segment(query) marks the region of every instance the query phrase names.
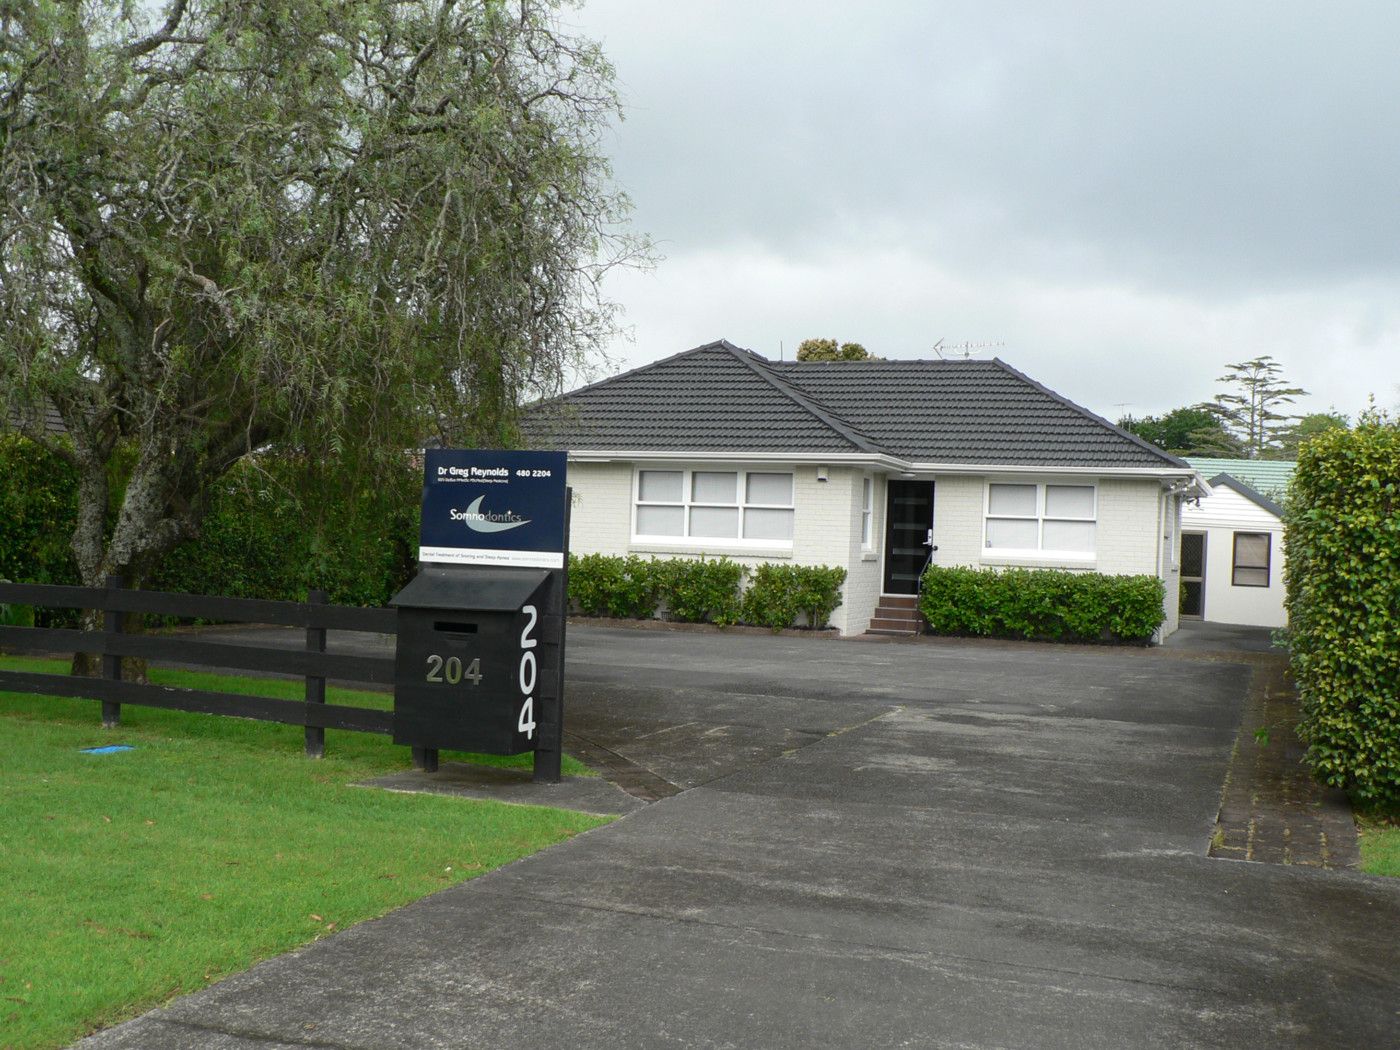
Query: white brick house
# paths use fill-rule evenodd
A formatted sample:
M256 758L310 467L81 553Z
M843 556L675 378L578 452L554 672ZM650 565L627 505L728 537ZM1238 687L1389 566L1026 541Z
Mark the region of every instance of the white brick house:
M884 627L893 607L909 605L924 565L1053 567L1089 572L1156 575L1167 583L1163 637L1176 629L1181 501L1200 484L1193 468L1035 383L1000 361L776 363L721 340L609 379L531 409L525 429L533 446L569 449L573 501L572 551L667 557L725 556L745 564L773 561L846 567L848 577L832 624L844 635Z

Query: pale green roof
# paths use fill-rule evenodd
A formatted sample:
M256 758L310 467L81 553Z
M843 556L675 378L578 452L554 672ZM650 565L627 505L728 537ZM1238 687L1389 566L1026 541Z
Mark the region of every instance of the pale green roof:
M1208 479L1222 473L1228 474L1266 496L1281 502L1284 498L1296 466L1294 461L1217 458L1187 456L1185 461Z

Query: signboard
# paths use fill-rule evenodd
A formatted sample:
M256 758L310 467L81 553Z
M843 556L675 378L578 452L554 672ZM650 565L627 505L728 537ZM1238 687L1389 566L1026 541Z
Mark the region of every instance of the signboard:
M433 563L508 566L560 569L564 568L566 452L542 452L428 449L425 458L419 561Z

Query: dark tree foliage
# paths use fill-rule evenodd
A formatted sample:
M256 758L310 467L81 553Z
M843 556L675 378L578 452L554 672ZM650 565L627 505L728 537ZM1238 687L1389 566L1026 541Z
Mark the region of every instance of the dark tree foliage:
M818 361L848 361L879 360L868 352L861 344L853 342L840 343L834 339L821 339L815 338L803 340L798 347L796 357L799 362Z
M1138 419L1128 416L1118 421L1121 427L1173 454L1222 457L1233 457L1242 455L1242 446L1223 426L1214 414L1198 407L1182 407L1159 416L1148 416Z

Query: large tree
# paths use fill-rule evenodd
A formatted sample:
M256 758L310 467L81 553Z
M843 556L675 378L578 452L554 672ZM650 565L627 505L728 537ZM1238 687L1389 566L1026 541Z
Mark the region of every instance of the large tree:
M811 338L802 341L797 348L796 357L799 362L820 361L850 361L877 360L861 344L853 342L839 342L835 339Z
M1268 354L1227 366L1225 374L1216 381L1227 384L1227 389L1218 394L1213 401L1199 407L1214 414L1231 434L1239 440L1247 457L1261 458L1277 454L1296 416L1278 411L1308 393L1301 388L1288 386L1282 378L1282 366Z
M172 0L160 11L121 0L23 0L0 4L0 417L28 421L27 433L72 460L78 471L81 509L72 544L84 582L95 585L112 572L140 581L165 551L197 532L213 483L249 451L273 445L301 452L309 462L400 457L431 435L448 444L510 442L521 397L557 389L568 368L597 349L611 328L611 309L596 293L599 275L634 249L617 231L627 203L613 187L599 140L617 111L610 68L595 46L562 33L549 3L519 0ZM51 404L68 430L57 439L38 425Z
M1199 407L1181 407L1159 416L1146 416L1139 419L1127 415L1118 421L1120 426L1167 451L1177 455L1233 457L1241 454L1241 444L1226 430L1214 414Z

